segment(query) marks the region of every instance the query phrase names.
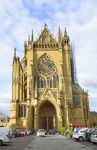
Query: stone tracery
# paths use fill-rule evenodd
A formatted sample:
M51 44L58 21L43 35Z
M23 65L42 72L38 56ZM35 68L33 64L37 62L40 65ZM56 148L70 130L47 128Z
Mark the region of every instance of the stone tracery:
M45 54L38 62L36 68L36 72L34 80L37 84L37 87L40 88L44 88L46 85L51 88L57 88L58 86L59 79L58 75L57 71L58 73L56 66L52 60Z

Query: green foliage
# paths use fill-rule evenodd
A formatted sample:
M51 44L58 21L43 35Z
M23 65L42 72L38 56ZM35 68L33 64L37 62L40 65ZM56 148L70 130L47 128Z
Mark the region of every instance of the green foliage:
M66 135L67 128L65 127L61 127L63 128L59 128L58 131L60 133L63 135Z

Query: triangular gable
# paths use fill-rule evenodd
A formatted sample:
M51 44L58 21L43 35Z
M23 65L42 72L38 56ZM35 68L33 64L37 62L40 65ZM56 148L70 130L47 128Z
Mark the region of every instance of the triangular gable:
M48 29L46 25L45 25L44 29L40 35L38 39L35 43L36 44L57 44L57 42L53 37L49 30Z
M46 88L42 95L40 99L42 100L45 99L55 99L52 93L49 88Z

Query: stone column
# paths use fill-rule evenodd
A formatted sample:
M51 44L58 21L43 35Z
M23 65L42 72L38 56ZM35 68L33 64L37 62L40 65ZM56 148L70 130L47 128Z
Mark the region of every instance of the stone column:
M34 106L34 129L37 129L38 127L38 121L37 110L37 106Z
M58 109L58 118L57 116L58 122L58 129L62 127L62 115L60 107Z
M55 116L53 116L53 128L57 127L55 125L56 121L55 123L56 119L55 121Z

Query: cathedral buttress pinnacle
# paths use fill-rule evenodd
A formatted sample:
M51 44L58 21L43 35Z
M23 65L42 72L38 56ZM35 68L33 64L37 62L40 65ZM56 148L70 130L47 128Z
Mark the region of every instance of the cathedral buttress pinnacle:
M16 48L14 48L14 58L16 58Z
M62 35L61 30L59 25L58 34L58 42L61 43L62 39Z

